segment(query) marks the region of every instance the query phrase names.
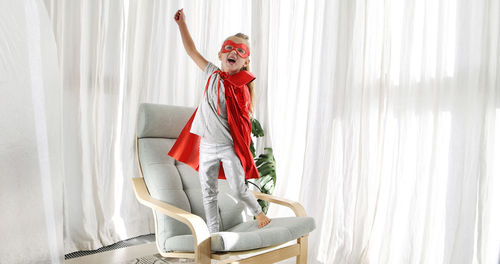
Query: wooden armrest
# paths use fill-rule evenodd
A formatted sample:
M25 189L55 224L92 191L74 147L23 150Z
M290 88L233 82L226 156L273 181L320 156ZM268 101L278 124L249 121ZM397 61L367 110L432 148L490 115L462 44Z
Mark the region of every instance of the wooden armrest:
M279 197L255 191L253 191L253 192L257 199L259 199L274 203L291 208L294 212L296 216L307 216L307 214L303 206L299 203L298 202Z
M202 218L196 215L164 202L157 200L150 196L143 178L132 178L133 187L137 198L140 203L155 210L160 212L173 218L187 225L190 229L193 235L194 240L196 248L203 243L206 243L206 241L210 241L210 234L208 228L206 224Z

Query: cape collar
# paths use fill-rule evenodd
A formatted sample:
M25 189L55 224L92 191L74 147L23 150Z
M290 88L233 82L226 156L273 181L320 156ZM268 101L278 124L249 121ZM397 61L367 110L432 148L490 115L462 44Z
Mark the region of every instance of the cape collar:
M255 76L251 73L247 71L241 71L232 75L230 75L226 72L225 72L218 70L212 73L209 77L206 84L205 89L205 93L207 89L211 79L212 75L218 73L217 88L217 95L219 95L219 91L221 79L225 81L227 81L235 87L241 87L249 83L255 79ZM220 115L219 104L219 96L217 96L217 114Z
M251 72L247 71L241 71L230 76L227 72L217 71L213 73L219 73L220 78L224 80L225 81L227 81L236 86L242 86L247 84L251 82L255 79L255 77Z

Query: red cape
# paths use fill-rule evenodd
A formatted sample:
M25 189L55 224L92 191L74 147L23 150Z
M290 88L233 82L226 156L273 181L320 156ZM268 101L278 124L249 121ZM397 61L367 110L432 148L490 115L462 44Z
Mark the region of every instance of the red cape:
M254 75L247 71L241 71L232 75L227 75L227 73L217 71L213 73L219 73L220 78L224 80L225 95L228 123L233 141L235 153L239 158L245 173L245 179L259 178L259 174L254 162L253 157L249 148L251 140L251 123L249 115L250 103L250 96L247 85L249 83L255 79ZM200 136L190 133L192 123L197 110L197 108L181 132L178 138L168 154L175 159L188 165L197 171L199 170L199 154ZM218 175L218 179L226 179L221 165Z

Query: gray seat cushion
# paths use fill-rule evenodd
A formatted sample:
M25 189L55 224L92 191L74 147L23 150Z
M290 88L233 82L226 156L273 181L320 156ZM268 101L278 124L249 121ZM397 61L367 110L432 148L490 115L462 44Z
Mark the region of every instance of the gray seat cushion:
M241 223L223 232L212 234L211 239L211 250L216 252L223 251L238 251L249 250L281 244L298 238L314 230L315 224L313 217L286 217L284 218L273 218L270 224L263 228L259 229L255 220ZM168 251L181 251L194 252L192 235L180 235L168 238L165 242L164 248Z

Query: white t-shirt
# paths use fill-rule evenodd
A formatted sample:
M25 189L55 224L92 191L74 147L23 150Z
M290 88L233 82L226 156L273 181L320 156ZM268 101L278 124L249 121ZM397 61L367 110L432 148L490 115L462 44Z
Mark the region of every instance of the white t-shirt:
M228 124L225 97L225 91L222 78L219 89L219 111L220 115L217 114L217 84L219 77L217 72L213 76L212 73L220 69L212 63L208 62L204 72L205 72L207 80L212 74L207 90L203 94L199 107L193 121L190 132L200 136L205 140L213 143L228 144L233 144L233 142Z

